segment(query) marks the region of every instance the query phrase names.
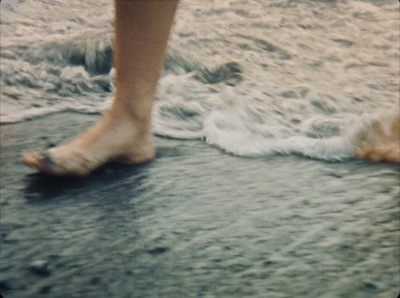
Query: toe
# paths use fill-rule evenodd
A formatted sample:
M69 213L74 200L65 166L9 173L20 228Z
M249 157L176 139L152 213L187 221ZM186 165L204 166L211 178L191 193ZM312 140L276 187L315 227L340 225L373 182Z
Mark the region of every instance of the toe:
M23 152L22 157L23 162L28 166L33 167L37 169L42 172L54 175L58 175L57 167L50 155L47 151L36 151L38 152L32 151L34 152Z
M377 162L381 161L381 156L372 151L373 152L371 152L366 155L366 159L372 162Z
M393 150L392 150L386 154L385 159L386 161L394 163L400 163L400 151L396 149L395 149Z
M397 163L400 161L400 151L399 147L394 144L390 144L388 145L379 147L374 150L374 155L378 157L380 161L392 162Z
M36 162L36 156L35 152L23 152L22 155L22 161L23 161L25 165L32 167L35 166Z
M22 159L24 163L28 166L32 167L36 167L40 164L40 160L43 158L43 154L39 151L27 151L22 153Z

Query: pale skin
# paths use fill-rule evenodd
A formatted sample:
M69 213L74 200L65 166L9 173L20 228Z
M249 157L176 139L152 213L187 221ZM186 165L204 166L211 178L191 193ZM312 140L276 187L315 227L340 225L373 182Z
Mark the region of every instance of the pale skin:
M116 70L116 92L112 107L100 120L87 130L72 140L64 144L45 151L23 153L23 160L26 165L36 168L40 171L48 174L60 176L85 176L106 163L117 161L125 163L138 164L149 162L155 157L155 146L153 136L151 132L151 116L152 102L163 63L170 31L179 0L156 0L148 1L116 0L114 63ZM356 151L356 156L374 161L400 162L399 128L400 124L400 119L396 118L389 130L376 128L377 136L375 144L366 146L360 143Z
M71 141L63 145L49 149L47 152L23 152L23 160L26 165L35 167L40 171L54 175L63 175L84 176L106 163L113 161L118 161L135 164L145 163L153 159L155 155L155 147L151 127L151 116L152 102L160 72L163 65L167 42L178 2L177 0L159 1L130 1L116 0L115 5L116 14L115 21L115 32L114 65L116 69L116 93L111 110L95 124L86 131Z
M372 162L378 162L383 161L395 163L400 163L400 116L396 116L398 117L386 119L386 124L385 122L374 124L366 134L362 135L356 140L356 157L362 159L366 159Z

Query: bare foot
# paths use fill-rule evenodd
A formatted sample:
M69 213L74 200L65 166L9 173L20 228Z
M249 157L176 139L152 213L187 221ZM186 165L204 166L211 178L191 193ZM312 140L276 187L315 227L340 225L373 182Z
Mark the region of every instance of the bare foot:
M155 148L153 138L148 125L129 119L122 117L112 117L109 113L102 118L95 124L86 131L68 143L55 147L45 151L23 153L23 161L26 165L37 168L39 171L58 176L86 176L99 167L109 162L114 161L136 164L148 162L154 158L155 154Z
M398 117L386 120L386 122L377 123L372 126L370 130L360 135L357 141L357 145L356 158L366 159L375 162L383 161L396 163L400 163L400 115Z

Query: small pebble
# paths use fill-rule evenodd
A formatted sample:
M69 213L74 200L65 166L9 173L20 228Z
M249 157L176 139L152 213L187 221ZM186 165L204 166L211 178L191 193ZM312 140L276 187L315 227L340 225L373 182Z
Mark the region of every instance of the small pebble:
M29 267L32 272L38 275L45 276L49 275L50 273L50 269L47 261L43 260L36 260L31 263Z
M126 270L126 275L130 276L133 275L133 272L129 270Z
M147 250L147 254L148 253L152 255L157 255L162 254L168 251L170 249L167 247L157 247Z
M40 286L39 293L43 294L47 294L52 288L54 286L50 285L45 285L41 287Z
M90 284L95 285L100 283L101 281L99 277L93 277L89 282Z
M364 282L364 284L363 285L365 290L369 292L373 292L379 290L379 285L375 283L371 282Z
M263 261L263 266L266 267L273 265L275 263L272 261L265 261L264 263Z

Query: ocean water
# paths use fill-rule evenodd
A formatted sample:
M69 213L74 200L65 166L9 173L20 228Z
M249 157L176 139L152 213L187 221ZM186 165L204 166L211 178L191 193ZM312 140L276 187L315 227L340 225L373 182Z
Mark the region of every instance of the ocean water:
M354 156L356 138L375 124L389 119L399 113L399 3L388 0L355 1L229 0L181 0L170 41L164 70L160 79L153 111L153 130L157 135L185 139L200 139L227 152L241 156L263 156L273 154L297 154L325 160L344 160ZM113 80L115 72L112 65L113 31L113 0L72 1L60 0L2 0L1 5L1 106L0 123L12 123L63 111L74 111L82 113L105 113L113 98Z

